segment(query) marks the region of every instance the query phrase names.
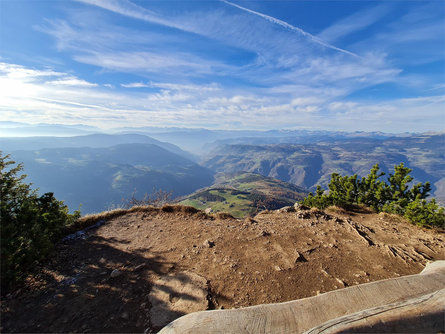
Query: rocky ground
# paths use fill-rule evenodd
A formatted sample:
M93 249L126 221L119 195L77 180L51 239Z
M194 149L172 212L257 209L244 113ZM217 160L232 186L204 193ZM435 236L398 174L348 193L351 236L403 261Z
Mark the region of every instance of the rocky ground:
M38 276L30 278L24 287L2 300L2 332L155 332L169 322L186 313L207 309L240 307L265 303L282 302L310 296L348 286L420 272L429 260L445 259L445 231L419 228L391 215L366 212L346 212L337 209L324 212L295 208L263 212L253 218L238 220L223 214L210 216L191 208L167 206L162 209L148 208L130 211L106 220L100 227L90 230L79 238L60 243L56 254Z

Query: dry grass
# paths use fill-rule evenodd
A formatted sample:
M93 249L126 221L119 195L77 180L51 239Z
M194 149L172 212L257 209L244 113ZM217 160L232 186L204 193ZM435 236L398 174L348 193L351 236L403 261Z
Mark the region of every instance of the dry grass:
M116 209L108 211L104 211L99 213L91 214L86 215L80 218L71 226L70 230L75 231L80 230L95 224L102 220L106 221L132 212L156 212L161 209L151 206L135 206L129 209Z
M215 217L218 219L236 219L233 216L228 213L222 212L217 212L219 213L215 213L214 216Z
M408 220L401 216L397 214L390 213L384 212L380 212L379 215L380 217L389 222L396 223L404 223L411 224Z
M327 213L338 214L351 214L353 215L357 213L362 214L368 214L375 213L375 212L372 208L362 205L354 205L350 207L346 208L343 208L338 206L332 205L325 209L326 214Z
M195 214L202 211L193 207L189 206L180 205L174 204L175 205L169 204L162 206L160 210L164 212L177 213L182 213Z
M379 212L379 217L384 220L391 223L402 223L412 225L414 225L420 229L425 230L432 230L436 232L436 233L445 234L445 228L440 227L436 226L420 226L413 223L408 220L402 216L401 216L397 214L384 212Z
M203 217L208 217L204 212L193 207L180 205L174 205L166 204L160 208L152 206L134 206L129 209L116 209L108 211L104 211L99 213L91 214L86 215L78 219L69 229L70 232L78 231L95 224L102 220L106 221L130 213L139 212L143 212L147 213L154 212L180 213L187 214L198 214Z
M346 214L347 212L347 210L341 207L335 206L329 206L329 207L325 209L326 214L327 213L336 214Z

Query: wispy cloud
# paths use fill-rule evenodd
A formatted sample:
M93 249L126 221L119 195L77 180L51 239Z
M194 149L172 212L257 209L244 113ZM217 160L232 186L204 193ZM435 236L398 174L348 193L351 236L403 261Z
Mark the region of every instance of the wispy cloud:
M240 9L247 12L261 17L268 21L300 34L305 37L314 42L325 47L353 56L358 56L351 52L334 46L329 44L298 27L296 27L286 22L268 15L249 9L228 1L224 0L219 0L229 5Z
M224 70L229 70L230 66L210 60L204 60L193 54L187 53L168 53L140 52L136 51L130 52L118 52L106 53L98 51L87 51L83 54L75 55L74 59L80 62L100 67L117 71L132 72L141 74L148 73L156 73L165 76L177 76L185 73L189 76L196 76L213 73Z
M443 61L444 57L444 48L437 46L445 44L445 36L443 33L445 27L443 2L432 1L409 9L396 20L389 20L385 22L379 22L381 28L377 33L371 34L366 38L361 39L351 46L352 49L361 51L373 48L374 52L383 53L391 56L393 64L404 67L429 63L437 61Z
M38 78L47 77L54 77L64 76L64 74L59 72L54 71L50 69L41 70L37 70L24 67L19 65L13 64L4 63L0 62L0 73L4 76L11 79L18 79L16 80L22 79L26 81L33 80Z
M95 6L121 14L127 16L138 19L155 23L172 27L176 27L174 22L169 22L158 15L156 13L145 8L137 5L127 0L76 0L87 4Z
M373 24L379 21L383 17L388 14L392 7L390 4L385 3L376 6L372 8L366 8L366 10L362 10L340 20L329 27L325 29L316 36L319 38L327 42L333 42L352 33L356 33L356 32L368 27Z
M444 95L414 99L402 99L384 102L366 103L338 100L343 91L327 91L322 87L297 86L277 88L271 93L267 89L254 91L235 91L216 89L205 90L206 84L197 94L200 85L183 85L142 83L162 90L158 92L136 91L112 91L100 86L67 86L50 84L52 78L69 77L66 73L42 69L32 69L13 64L0 63L0 112L4 118L13 121L21 121L25 118L32 119L34 123L42 122L71 124L82 123L103 127L130 126L137 124L141 126L194 126L204 124L218 128L229 128L236 124L244 128L266 129L273 127L277 128L308 127L332 129L341 129L372 130L377 127L383 131L393 132L396 125L398 131L413 131L412 119L422 118L417 129L424 130L443 130L444 125L436 121L443 115L443 107L445 100ZM289 92L296 92L292 100ZM16 70L20 75L15 76ZM421 107L422 113L418 112Z
M204 85L185 84L169 83L160 83L150 82L146 83L142 82L133 82L135 83L121 84L122 87L127 88L155 88L172 91L185 91L204 92L217 91L222 89L215 83Z
M65 77L60 79L49 81L46 82L46 84L57 86L68 86L87 87L95 87L98 85L97 84L89 82L71 76L67 76Z
M252 21L236 16L231 16L223 11L215 11L211 13L198 12L196 13L190 12L185 15L181 15L173 17L169 17L137 5L126 0L116 0L108 2L104 1L78 0L79 1L105 9L123 15L148 22L157 24L208 37L238 46L243 47L252 48L253 36L257 44L260 40L264 43L267 39L266 37L258 39L259 34L264 34L264 27ZM254 15L255 16L264 19L269 23L278 26L298 35L298 36L306 39L306 43L310 43L351 56L357 57L357 55L347 50L342 49L330 44L307 32L286 22L265 14L257 12L228 1L222 0L220 2ZM245 31L246 29L250 30L250 34L239 36L241 31ZM270 29L266 29L266 34L270 34ZM271 47L264 47L262 51L265 51Z
M218 84L214 83L212 83L204 85L184 84L170 83L158 83L150 82L149 87L159 88L171 90L193 91L204 91L208 92L213 91L213 92L222 90L221 89L221 88Z
M335 122L337 126L341 127L346 130L353 128L363 131L373 131L376 129L387 132L396 132L413 131L413 121L417 124L415 127L416 131L422 132L429 131L445 131L445 119L443 113L443 109L445 105L445 95L415 98L397 99L390 101L371 103L352 103L348 102L344 103L339 102L333 103L327 107L335 112L326 118L326 120Z
M121 83L121 87L128 88L145 88L150 87L150 85L145 83L139 82L134 82L136 83L122 84Z

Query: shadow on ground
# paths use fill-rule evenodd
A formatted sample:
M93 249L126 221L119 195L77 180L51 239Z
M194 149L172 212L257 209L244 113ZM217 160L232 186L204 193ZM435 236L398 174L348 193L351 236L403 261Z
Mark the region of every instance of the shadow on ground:
M152 328L149 313L153 297L149 298L151 287L150 278L165 275L175 267L174 263L165 262L162 256L149 253L147 248L129 252L119 249L128 242L117 238L103 238L96 235L92 235L84 239L71 241L59 245L55 256L37 277L33 278L29 285L33 292L25 291L2 305L2 332L142 332L149 328L156 330L161 328ZM180 296L185 299L194 300L194 296L175 291L168 285L157 287L170 296ZM161 309L164 302L161 300L156 302ZM176 317L182 316L184 312L176 312Z

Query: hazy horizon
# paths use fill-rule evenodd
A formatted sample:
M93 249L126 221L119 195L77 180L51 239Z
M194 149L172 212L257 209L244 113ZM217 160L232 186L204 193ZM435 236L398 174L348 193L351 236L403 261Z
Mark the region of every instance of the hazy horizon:
M104 128L82 124L35 123L5 122L0 121L0 138L15 137L68 137L85 136L99 134L109 135L138 134L146 136L154 135L160 133L180 133L178 132L190 133L202 131L206 131L246 135L250 134L255 135L263 133L275 133L280 136L291 135L301 133L316 134L314 133L351 134L381 134L385 136L398 136L422 134L444 134L445 130L441 131L387 131L333 130L327 130L312 128L277 128L263 129L247 128L243 129L229 128L184 127L176 126L172 126L122 127Z

